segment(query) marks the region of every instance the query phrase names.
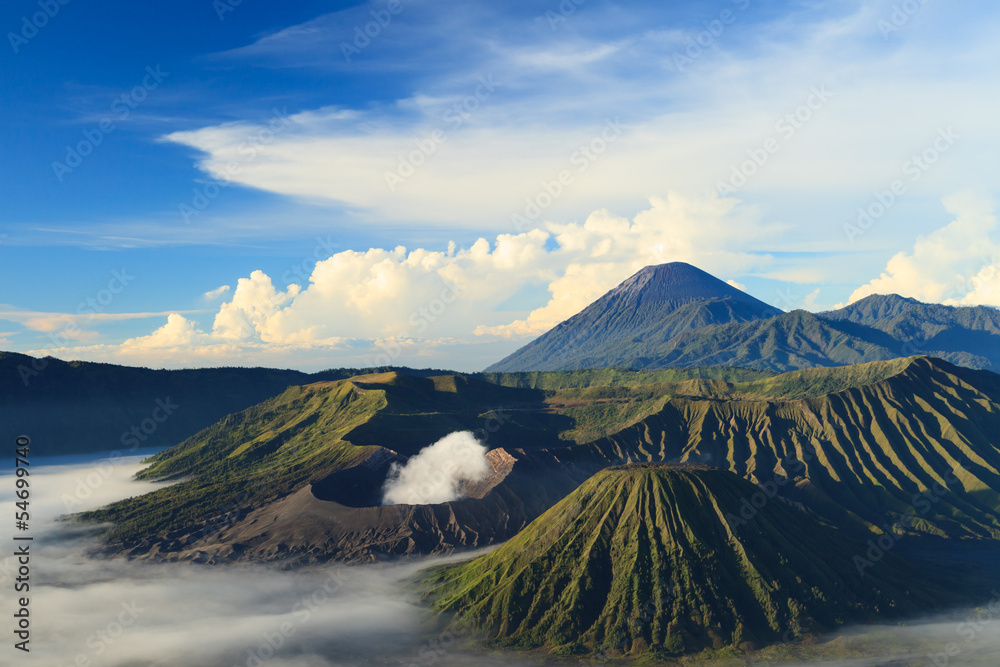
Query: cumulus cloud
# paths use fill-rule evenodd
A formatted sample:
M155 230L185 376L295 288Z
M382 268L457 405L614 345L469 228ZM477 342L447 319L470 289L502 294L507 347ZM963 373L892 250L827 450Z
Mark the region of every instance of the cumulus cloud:
M449 434L412 457L402 467L395 463L385 483L384 489L383 504L433 504L453 501L463 496L462 487L463 482L475 482L483 480L490 471L490 464L486 458L487 448L476 440L472 432L462 431Z
M984 267L969 279L970 291L959 299L949 302L953 305L973 306L982 305L1000 306L1000 265L994 263ZM994 260L1000 262L1000 256Z
M880 276L855 290L848 300L853 302L873 294L898 294L927 302L955 305L1000 305L1000 286L997 275L1000 248L992 237L997 225L993 201L971 193L959 193L943 199L944 209L955 218L948 224L927 235L918 238L910 251L902 251L890 258Z
M745 285L734 280L730 279L725 282L729 285L739 290L744 291L747 289Z
M238 281L229 299L219 306L210 329L179 313L170 314L165 324L148 335L131 338L119 344L45 350L52 355L147 363L268 362L299 364L307 354L313 363L368 366L406 363L477 369L510 352L519 340L539 334L575 313L646 265L685 260L713 273L751 272L768 266L771 258L753 249L784 231L784 226L762 222L759 210L712 194L696 197L672 193L650 199L650 207L629 219L600 209L581 222L540 224L538 228L479 239L465 248L452 243L442 250L396 248L338 252L315 264L307 279L281 286L259 269ZM544 298L511 312L500 307L528 286L545 286ZM455 361L460 347L475 361Z
M299 285L293 284L283 291L276 289L270 277L258 270L252 272L249 278L240 278L231 301L223 304L215 318L213 326L213 333L215 337L227 340L247 340L258 337L265 342L281 342L268 325L268 321L280 309L294 299L301 289ZM308 335L308 331L300 333Z

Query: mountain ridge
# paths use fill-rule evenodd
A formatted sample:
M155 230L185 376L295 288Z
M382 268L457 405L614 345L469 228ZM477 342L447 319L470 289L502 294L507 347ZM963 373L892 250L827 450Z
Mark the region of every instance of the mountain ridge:
M896 295L873 295L840 309L816 313L800 310L783 313L710 276L690 265L670 264L646 267L581 311L511 354L487 368L485 372L519 372L591 369L613 367L639 369L689 368L718 365L785 372L805 368L854 364L925 354L968 367L1000 370L1000 310L988 306L958 307L924 303ZM653 307L633 295L639 289L651 293L662 307ZM694 277L687 281L669 278L677 273ZM606 311L617 314L615 318L601 318Z
M465 563L438 568L423 580L434 610L475 626L487 641L498 647L547 648L563 655L594 653L616 656L663 658L731 647L746 652L794 635L831 630L847 622L920 615L962 598L934 576L888 553L861 578L853 560L867 545L818 522L776 498L762 504L751 518L734 527L745 503L761 494L759 488L731 473L705 465L635 464L607 468L595 475L495 551Z
M701 270L682 261L643 268L584 309L525 346L519 353L531 360L532 368L511 368L505 359L487 368L486 373L516 370L568 370L587 367L591 360L612 357L607 365L614 365L614 359L628 359L613 351L625 341L646 348L658 346L677 334L713 324L750 321L780 314L780 310L762 302Z
M235 559L284 558L370 560L392 553L445 552L474 543L477 547L503 540L599 469L624 463L669 461L713 464L773 490L827 522L859 535L881 535L895 522L901 534L984 540L1000 538L1000 447L989 434L1000 431L1000 377L923 356L847 367L811 369L732 382L673 371L599 374L599 384L578 382L572 373L530 378L516 375L486 383L482 378L450 375L420 379L385 373L288 389L283 395L228 418L152 459L142 479L181 478L179 484L89 513L87 519L115 525L105 536L111 553L157 553L160 558L195 558L208 551ZM314 516L344 514L343 502L328 493L302 491L378 457L407 457L451 432L475 431L493 452L503 450L513 460L513 469L483 496L459 501L454 512L461 530L444 529L450 515L445 506L401 512L390 526L370 507L351 512L378 522L378 532L343 533L316 519L314 531L304 534L289 513L277 523L256 521L296 492ZM351 474L343 479L366 497L377 497L378 476ZM202 533L216 516L236 516L222 532ZM293 550L279 554L261 545L281 542ZM488 523L487 512L495 512L503 528ZM191 543L178 543L177 535L193 536ZM934 488L933 504L923 495Z

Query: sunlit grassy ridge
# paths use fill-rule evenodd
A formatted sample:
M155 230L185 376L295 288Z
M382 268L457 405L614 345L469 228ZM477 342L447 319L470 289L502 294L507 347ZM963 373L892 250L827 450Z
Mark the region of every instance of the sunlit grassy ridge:
M831 629L847 622L921 613L956 600L937 580L890 555L860 577L853 558L864 553L866 545L818 523L776 498L763 505L748 522L735 519L759 488L720 469L688 469L642 464L601 471L496 551L466 563L438 569L425 579L436 609L472 622L495 645L525 648L548 647L567 654L591 652L662 657L727 647L754 648L792 636Z
M111 541L127 541L193 524L220 513L236 512L285 494L304 483L363 460L370 452L346 442L343 438L349 431L368 420L386 404L384 392L361 389L349 380L288 388L282 395L224 419L182 443L151 458L149 467L137 475L140 479L187 478L180 483L153 493L122 501L86 515L89 519L114 522L115 526L108 536Z
M828 522L880 532L887 522L905 519L902 531L961 537L1000 538L1000 454L995 433L1000 433L1000 376L921 357L847 367L805 370L773 376L665 371L653 373L621 371L483 376L444 375L426 378L391 372L292 388L280 396L225 419L154 458L142 478L186 478L178 485L89 514L90 518L115 522L112 542L129 542L168 532L234 509L251 507L288 494L332 472L358 463L381 446L408 456L455 430L480 430L490 446L520 450L550 465L570 464L585 472L629 461L706 461L757 482L780 484L780 494L803 504Z
M586 370L545 372L540 371L501 373L483 373L479 376L488 381L504 386L548 390L552 390L598 386L631 386L666 383L673 383L701 379L720 380L726 382L739 382L774 376L774 372L761 370L717 366L701 368L668 369L651 371L640 371L610 368Z
M576 450L612 464L625 460L708 461L755 481L781 483L783 495L801 502L827 518L841 524L860 518L876 531L890 521L904 520L903 530L955 537L999 537L1000 441L1000 388L993 373L962 369L940 361L919 357L855 367L797 372L775 377L750 391L736 387L730 400L692 397L670 398L660 411ZM792 394L802 398L761 398L766 393ZM852 386L849 380L869 383ZM825 388L838 390L824 395Z

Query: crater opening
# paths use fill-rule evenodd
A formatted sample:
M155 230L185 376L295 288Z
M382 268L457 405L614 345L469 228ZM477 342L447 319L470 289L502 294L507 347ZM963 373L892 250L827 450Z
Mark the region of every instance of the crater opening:
M360 464L334 473L312 484L312 495L320 500L331 501L352 508L382 507L386 481L394 464L405 465L408 459L388 449L383 449ZM458 500L482 499L510 474L517 460L503 448L489 450L486 455L490 468L486 477L478 481L463 483L463 497Z

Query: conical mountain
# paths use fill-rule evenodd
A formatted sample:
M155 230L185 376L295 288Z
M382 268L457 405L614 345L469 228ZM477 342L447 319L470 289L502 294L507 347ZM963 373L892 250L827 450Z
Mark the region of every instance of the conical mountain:
M597 474L496 551L466 563L442 568L427 578L435 608L471 623L496 644L526 648L547 647L565 653L649 654L662 657L730 647L753 649L802 633L823 631L850 622L921 613L956 601L955 596L918 569L888 552L869 562L868 545L853 540L745 480L721 469L663 464L635 464L607 469Z
M492 372L557 371L604 368L655 369L720 365L778 371L865 363L922 354L971 368L1000 371L1000 309L991 306L957 307L926 303L896 295L872 295L841 309L819 313L800 310L784 313L685 263L673 263L645 268L572 317L487 369Z
M705 326L741 322L773 317L783 311L762 302L701 270L682 261L644 268L580 312L506 358L486 370L492 372L505 372L529 370L557 370L631 365L631 361L661 348L676 335Z

